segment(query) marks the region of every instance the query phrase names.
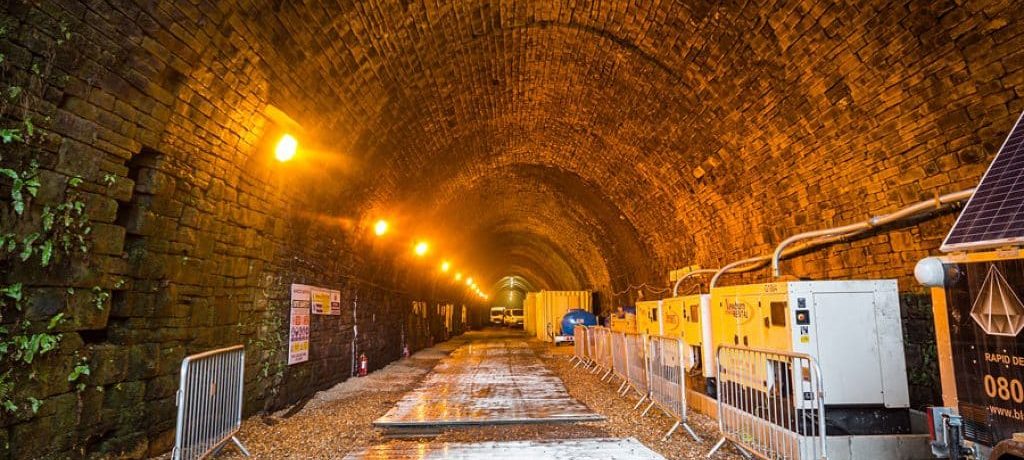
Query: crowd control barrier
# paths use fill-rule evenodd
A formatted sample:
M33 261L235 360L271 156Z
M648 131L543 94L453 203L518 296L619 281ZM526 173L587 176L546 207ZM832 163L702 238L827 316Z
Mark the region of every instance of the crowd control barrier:
M587 329L587 341L588 343L587 350L589 362L587 363L587 367L594 366L599 366L597 362L598 346L599 341L598 332L594 330L595 326L589 326Z
M613 342L613 353L618 353L619 358L616 364L616 373L624 380L619 388L619 395L624 396L632 389L638 394L639 398L633 409L639 408L649 397L649 387L644 335L622 332L613 332L615 338ZM616 349L621 347L621 351Z
M603 370L605 373L602 377L603 381L613 370L611 343L611 331L604 327L595 326L589 328L589 333L593 335L594 339L593 357L595 365L592 373L596 374Z
M178 406L175 443L172 453L173 460L201 459L222 449L229 441L235 444L247 458L250 454L236 436L241 424L244 377L244 346L238 345L188 356L181 364L180 385L176 400Z
M575 361L576 363L574 369L582 364L589 366L591 359L588 349L590 345L588 337L588 327L581 325L576 325L573 330L574 340L574 354L570 362Z
M624 333L611 331L609 333L610 349L612 361L612 372L608 373L608 377L617 377L622 381L616 393L623 394L623 388L629 385L628 374L629 364L628 362L629 356L626 349Z
M687 384L683 351L684 345L681 339L661 336L653 335L648 337L646 350L647 362L647 374L649 378L649 393L651 401L642 415L646 415L651 408L656 406L671 417L675 418L676 422L662 439L668 439L681 425L694 440L700 441L700 438L688 424L688 410L686 398Z
M761 458L773 460L798 460L827 459L826 446L824 391L820 369L812 357L805 354L727 346L720 346L717 351L718 410L719 426L722 437L709 453L709 458L727 441Z
M640 416L644 416L655 406L677 421L662 438L668 439L680 426L694 439L700 442L700 438L688 424L686 397L687 385L683 350L684 345L681 339L661 336L646 336L641 334L612 331L606 327L592 326L587 328L577 327L574 334L585 333L586 340L579 340L584 336L577 335L577 344L585 343L585 347L574 350L577 366L583 363L586 369L593 365L592 374L604 373L601 377L602 382L614 376L622 380L618 390L619 396L625 396L632 388L640 397L634 406L634 410L649 402Z

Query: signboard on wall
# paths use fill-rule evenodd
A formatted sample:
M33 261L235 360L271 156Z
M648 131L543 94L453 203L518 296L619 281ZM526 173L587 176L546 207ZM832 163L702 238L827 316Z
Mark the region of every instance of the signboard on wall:
M312 295L312 288L304 285L295 284L291 285L291 299L288 365L309 361L310 314Z
M325 289L316 287L311 287L312 307L312 314L325 315L341 315L341 291Z
M1009 439L1024 429L1024 339L1020 319L1024 311L1024 258L988 262L949 264L945 266L947 275L945 285L953 362L959 410L964 419L965 439L992 447L1001 440Z

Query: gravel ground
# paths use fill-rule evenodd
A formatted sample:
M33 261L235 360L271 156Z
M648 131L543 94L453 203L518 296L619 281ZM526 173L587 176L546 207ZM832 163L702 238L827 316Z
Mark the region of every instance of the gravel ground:
M270 417L252 417L244 422L239 436L256 459L341 459L348 453L378 444L411 445L421 442L467 442L611 437L619 438L634 437L668 459L701 459L717 439L717 424L708 417L691 412L691 424L705 442L695 443L681 428L668 441L661 441L662 436L672 425L672 420L656 411L644 418L632 410L636 398L622 399L615 394L615 385L600 382L599 377L570 366L571 347L558 348L536 342L537 353L549 368L562 379L571 395L609 419L603 422L466 427L447 431L436 437L417 439L387 439L372 427L372 422L384 414L408 391L413 389L439 360L456 347L465 343L466 338L460 337L390 365L364 378L354 378L316 396L298 413L288 418L279 418L285 411ZM727 447L715 457L719 460L743 458ZM218 458L243 458L230 447Z
M596 435L621 438L634 437L650 448L668 459L702 459L719 438L717 421L693 411L689 413L689 424L704 442L695 442L680 426L669 440L661 441L663 436L675 421L654 408L644 418L640 417L640 410L632 411L638 398L633 393L621 398L615 392L619 382L613 384L600 382L600 375L594 375L580 369L573 369L569 361L572 354L572 347L555 347L540 345L544 348L538 352L546 365L561 378L572 396L608 418L605 422L592 423ZM717 460L743 459L732 447L724 447L713 457Z

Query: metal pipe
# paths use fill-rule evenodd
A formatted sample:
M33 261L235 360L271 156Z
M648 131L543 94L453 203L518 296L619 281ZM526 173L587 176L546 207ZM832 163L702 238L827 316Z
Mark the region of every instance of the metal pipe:
M714 288L717 284L718 279L723 275L731 271L737 267L754 264L759 265L769 259L769 256L759 256L751 258L745 259L727 264L716 272L709 283L709 288Z
M872 228L898 221L908 217L914 216L928 210L939 209L945 205L969 199L973 194L973 188L936 197L932 199L919 202L891 213L873 217L864 221L844 226L800 233L792 236L784 240L776 247L772 257L772 277L780 277L779 262L786 247L797 241L811 238L840 239L864 232Z
M758 256L731 263L720 269L716 272L709 285L710 288L717 286L717 282L720 276L729 273L740 273L754 270L760 267L771 259L771 256ZM832 236L819 238L802 244L798 246L789 248L783 252L783 256L785 256L802 251L809 248L841 240L860 233L861 232L852 232ZM738 269L735 267L743 267Z
M672 293L672 297L678 297L678 289L682 281L694 275L703 274L712 274L716 273L720 269L699 269L687 273L680 277L675 283L673 287Z

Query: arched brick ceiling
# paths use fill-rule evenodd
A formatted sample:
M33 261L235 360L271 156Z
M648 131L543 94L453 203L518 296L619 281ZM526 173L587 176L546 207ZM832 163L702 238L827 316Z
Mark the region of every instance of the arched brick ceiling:
M983 11L928 2L863 7L816 2L638 2L569 3L565 2L357 2L344 6L317 2L278 2L239 12L250 32L263 38L290 66L270 70L286 87L320 103L314 111L289 106L289 97L270 88L271 98L294 113L326 145L355 160L337 194L355 215L393 207L430 210L455 234L488 258L486 272L506 276L499 254L517 254L517 269L534 272L538 285L572 282L603 287L659 280L665 269L693 262L711 266L769 247L795 228L820 227L816 219L840 223L864 216L865 201L873 211L912 201L933 191L888 173L936 160L965 144L982 144L975 131L1008 113L972 113L967 101L949 93L984 91L978 57L962 51L970 46L949 15L1021 16L1011 11ZM937 185L952 189L971 185L976 167L969 172ZM961 112L964 120L985 116L976 124L949 122ZM876 174L870 187L861 179Z
M570 284L548 283L565 288L585 287L594 289L623 288L630 282L629 277L658 276L649 272L651 248L647 247L636 230L615 203L580 177L564 170L546 166L507 165L500 167L489 167L484 171L464 170L440 186L409 194L417 200L436 204L426 221L440 223L452 229L454 241L467 241L468 251L477 264L503 259L506 254L520 246L524 250L531 250L537 262L554 264L570 268L573 275L561 277L575 281ZM528 242L532 239L545 242L549 247L534 247Z

